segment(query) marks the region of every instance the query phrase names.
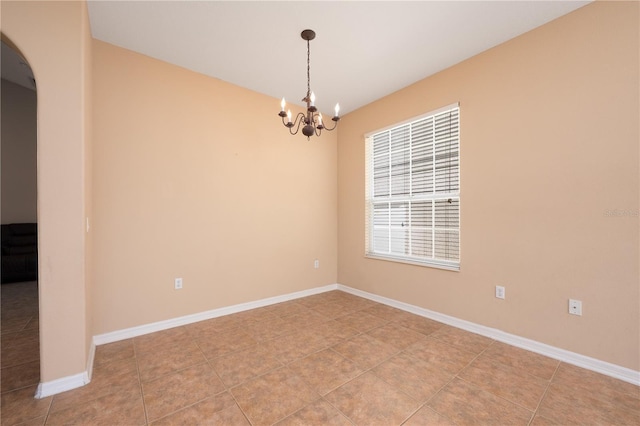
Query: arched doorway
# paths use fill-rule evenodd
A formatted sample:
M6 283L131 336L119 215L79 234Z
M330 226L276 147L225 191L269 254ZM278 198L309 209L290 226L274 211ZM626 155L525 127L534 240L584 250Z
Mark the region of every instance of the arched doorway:
M1 108L1 199L0 221L2 225L2 297L1 302L2 356L0 363L2 368L2 393L20 390L34 393L40 380L40 360L39 309L37 275L38 270L37 251L37 99L34 75L28 63L8 39L3 36L1 50L2 59Z
M86 2L36 2L2 1L1 30L2 39L11 43L33 69L37 84L37 204L38 226L38 278L40 353L40 381L36 397L44 398L88 383L88 367L91 363L90 282L90 262L88 233L85 229L85 222L91 211L91 37Z

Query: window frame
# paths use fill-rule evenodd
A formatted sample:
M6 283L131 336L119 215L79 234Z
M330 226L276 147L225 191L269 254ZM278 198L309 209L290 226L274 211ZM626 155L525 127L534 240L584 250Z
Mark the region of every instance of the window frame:
M461 182L460 115L460 103L455 103L365 134L365 258L389 261L455 271L460 271L461 212L460 197ZM409 141L409 171L405 172L409 177L408 195L398 196L393 194L392 172L390 168L387 196L374 197L374 137L389 132L389 167L392 167L391 157L394 153L392 146L391 132L407 126L412 129L411 125L430 119L434 119L434 130L437 116L453 111L457 112L457 120L455 127L455 149L457 149L457 190L446 192L438 192L435 178L437 174L436 141L436 134L433 135L433 155L428 166L432 168L434 179L431 192L415 196L416 187L413 183L413 160L419 156L413 152L413 146ZM431 234L431 257L410 255L414 247L409 248L409 254L393 253L392 245L394 228L397 234L402 229L393 226L392 211L394 203L405 203L409 212L404 213L410 220L405 236L401 235L398 241L404 244L406 253L407 247L412 245L412 240L421 230L415 229L411 223L412 211L416 203L422 203L432 212L427 215L432 224L423 228L425 235ZM381 228L386 228L389 241L387 252L374 251L375 205L388 203L388 223ZM457 228L436 227L436 202L443 200L457 200L457 214L456 218ZM457 261L436 257L436 233L444 233L453 232L457 233ZM451 248L448 242L443 247ZM405 227L403 218L402 227Z

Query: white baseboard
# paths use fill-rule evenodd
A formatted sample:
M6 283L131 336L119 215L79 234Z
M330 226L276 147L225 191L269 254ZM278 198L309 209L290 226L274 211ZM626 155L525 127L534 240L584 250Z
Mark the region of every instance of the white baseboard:
M35 397L37 399L43 398L80 387L89 383L89 377L87 371L70 376L65 377L47 382L42 382L38 385Z
M91 381L96 346L110 343L205 320L283 302L333 290L339 290L447 324L468 331L517 347L612 377L640 386L640 372L515 335L409 304L339 284L333 284L325 286L216 309L194 314L102 334L94 336L89 352L86 372L39 384L35 398L42 398L83 386Z
M87 365L87 370L84 372L47 382L43 382L39 383L36 391L35 398L39 399L77 388L86 385L91 381L96 346L92 341L89 350Z
M329 285L268 298L211 310L203 312L148 324L93 336L93 344L99 345L127 339L180 326L235 313L296 299L337 289L337 284Z
M342 285L337 283L336 289L349 293L431 319L455 327L471 332L517 347L593 371L640 386L640 372L556 347L491 328L426 309Z
M48 382L43 382L38 385L35 397L39 399L87 385L91 380L95 356L96 346L139 336L200 321L279 303L338 289L337 283L325 286L301 291L240 304L176 318L94 336L89 351L87 363L87 371L74 375L65 377Z

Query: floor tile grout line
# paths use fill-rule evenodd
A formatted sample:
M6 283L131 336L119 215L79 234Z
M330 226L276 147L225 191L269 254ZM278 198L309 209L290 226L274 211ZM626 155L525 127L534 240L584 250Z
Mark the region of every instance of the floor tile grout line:
M276 367L264 373L254 377L232 387L229 387L225 385L225 388L233 395L230 390L234 387L237 387L250 380L253 380L257 378L267 374L272 371L276 370L283 367L287 367L292 363L310 356L325 350L331 350L335 352L336 351L332 348L338 344L341 343L339 342L332 345L324 347L308 354L306 354L302 357L292 360L289 362L284 364L280 361L277 361L282 364L280 367ZM375 376L375 373L373 373L373 369L374 369L381 364L387 361L402 352L403 352L403 349L399 349L398 351L392 354L388 357L378 363L374 365L368 369L364 370L359 374L355 377L348 381L342 384L341 386L358 377L368 372L372 372ZM378 327L374 327L368 330L364 331L358 331L358 333L354 335L347 338L342 339L341 342L343 341L351 339L357 336L369 333L370 331L383 326L392 322L393 321L386 320L385 318L386 323ZM242 350L246 350L246 348L243 348L229 354L221 355L222 356L230 355L231 354L241 352ZM324 323L334 320L339 317L334 318L326 317ZM203 355L209 364L210 364L210 359L203 353ZM257 341L255 346L259 346L262 342L261 341ZM345 357L341 354L337 352L336 353L346 359L350 359ZM357 312L358 311L353 311L346 314L346 315ZM404 395L404 391L398 389L398 391L402 392ZM202 349L198 344L198 346L202 353ZM321 395L318 395L322 398L325 398ZM408 395L412 400L414 398ZM350 361L355 363L355 361L351 360ZM371 337L375 339L375 337L371 336ZM377 376L376 376L380 379L385 381ZM187 407L183 407L182 409L186 408ZM247 414L245 413L243 411L243 414ZM405 328L407 327L401 326ZM383 342L381 343L385 343L387 342ZM219 357L214 357L217 358ZM234 399L235 401L235 396ZM176 410L179 411L181 410Z
M549 379L546 387L538 403L528 424L529 425L531 425L536 416L539 414L538 412L548 392L559 369L562 362L559 362L554 370L553 374L552 374L550 379Z
M223 383L226 387L226 391L233 397L235 403L249 423L249 424L254 425L254 423L250 420L248 415L242 408L232 391L234 389L244 385L249 382L257 379L273 372L281 369L286 368L297 376L300 377L296 372L288 368L288 364L283 364L280 360L276 360L282 365L271 369L256 376L253 376L240 383L230 387ZM305 407L301 407L300 409L282 418L277 420L276 423L281 421L298 411ZM306 386L309 386L301 376L300 378ZM318 394L320 397L322 396Z
M384 379L375 374L374 369L380 365L388 361L392 358L398 355L404 351L400 349L400 351L391 355L387 358L371 367L367 369L362 369L364 370L352 378L341 384L324 395L321 395L321 398L331 405L339 412L345 416L352 424L356 424L350 418L337 407L325 398L330 393L366 374L369 373L373 374L377 379L382 381L388 385L393 387L396 391L400 392L414 401L416 399L409 395L401 389L397 389L396 386L388 382ZM334 344L332 347L326 348L332 350L339 355L348 360L356 365L360 366L357 362L346 357L333 349ZM409 418L415 414L415 411L408 417L402 422L404 423Z
M404 395L415 401L419 404L417 408L406 417L400 424L401 425L405 423L419 411L423 408L426 407L437 413L441 416L450 420L448 417L436 411L432 408L427 406L428 402L453 380L457 377L453 374L452 378L435 392L433 396L422 403L418 401L412 396L408 394L402 389L397 388L397 386L389 382L384 378L377 375L374 370L379 366L403 353L404 353L411 357L411 354L407 353L405 347L382 361L363 371L349 380L333 389L325 395L321 397L347 418L352 423L351 419L337 407L329 401L325 399L326 395L368 373L373 374L377 379L382 381ZM355 361L348 358L333 349L333 347L330 347L334 352L357 365ZM387 322L387 324L393 322L393 320ZM363 332L359 334L364 334L367 332ZM425 335L423 336L427 337L430 335Z
M528 425L530 425L533 420L540 405L551 383L551 379L547 380L547 385L535 409L533 410L519 403L507 398L503 396L498 395L483 387L479 385L473 383L467 380L459 375L472 364L477 359L492 346L498 342L494 340L490 345L489 345L480 353L468 364L456 374L456 378L463 381L468 384L475 387L480 389L498 398L508 402L516 406L524 409L531 412L531 416L529 420ZM559 363L554 372L552 378L559 367ZM531 374L530 375L534 377L538 377ZM498 362L500 364L504 364L499 362Z
M434 408L428 405L432 400L436 398L438 394L439 394L456 379L463 380L463 379L459 377L459 374L467 368L496 342L494 339L492 342L479 353L470 361L456 373L452 375L451 379L437 390L423 405L423 407L426 406L435 412L439 415L448 419L448 417ZM435 339L439 341L441 340Z
M135 343L135 338L131 338L131 344L133 348L135 364L136 364L136 371L138 382L140 387L140 391L143 407L144 416L145 420L145 425L149 425L149 419L146 402L143 383L142 378L140 372L140 367L138 357L138 352Z
M45 417L45 421L49 411L52 403L53 397L48 397L51 398L44 414L40 415L30 415L33 416L26 419L25 419L19 423L14 424L16 425L22 425L34 420L40 417ZM3 414L6 414L7 407L3 405L2 410L1 410ZM23 388L18 389L18 390L25 389L27 387ZM3 426L6 422L2 421ZM2 416L2 420L6 417ZM7 392L6 392L2 394L4 394L9 393ZM29 387L33 386L32 384L31 386L27 386ZM10 391L10 392L14 392L15 391ZM45 424L43 421L43 425ZM11 411L8 412L11 413Z
M523 409L531 413L531 418L530 416L529 422L532 420L535 414L535 411L531 409L509 399L503 396L497 395L489 390L486 389L479 385L469 381L461 377L456 377L457 379L464 382L470 386L474 387L488 393L493 396L510 404Z
M188 409L209 399L220 395L223 393L227 392L231 393L226 389L224 390L212 395L209 395L194 402L179 408L166 414L159 418L153 420L153 422L147 422L144 424L148 425L167 418L171 416Z
M357 365L358 365L355 361L351 360L333 349L338 344L344 341L360 335L365 334L370 330L365 331L367 332L359 332L354 335L343 339L339 342L322 348L304 355L303 357L297 358L283 364L282 361L278 360L282 365L257 376L254 376L237 385L227 390L233 395L231 389L239 386L250 381L254 380L278 369L285 368L292 372L302 380L305 385L317 393L320 399L322 399L333 406L330 402L325 399L324 396L318 393L310 387L311 385L309 384L293 370L288 367L293 363L323 351L330 350L347 360ZM371 371L376 367L401 352L401 351L393 354L388 358L368 369L364 370L354 377L337 387L343 386L358 377ZM304 407L301 408L277 421L281 421L290 416L303 409ZM330 318L326 317L322 323L326 323L341 317ZM334 406L335 409L342 414L352 423L350 419L336 407ZM243 413L247 418L246 414L235 400ZM353 311L350 314L358 311ZM349 315L347 313L343 316ZM257 343L260 345L261 341ZM311 307L306 309L312 309ZM371 329L372 331L375 327Z
M200 347L197 344L193 338L190 338L190 341L195 343L205 360L204 362L190 365L178 370L172 370L172 372L156 377L146 382L148 382L180 372L198 365L204 364L206 363L222 384L225 390L212 395L207 396L187 405L168 413L161 417L152 421L155 422L163 419L182 411L194 406L208 399L226 392L233 396L228 388L219 375L212 366ZM140 376L139 378L143 398L143 404L145 408L145 415L146 425L151 424L147 413L145 400L144 396L143 383ZM136 362L139 370L139 365L137 361Z
M69 410L82 404L87 404L112 395L116 394L116 390L111 390L103 395L93 396L86 400L79 403L75 403L68 406L57 411L58 412ZM134 348L134 356L129 358L133 358L136 364L136 376L139 388L139 395L142 401L145 418L145 425L149 423L146 420L146 408L144 402L144 396L142 386L142 380L141 380L138 368L138 361L135 355L135 345ZM77 389L72 389L72 390L53 395L51 406L49 410L49 414L56 414L50 411L57 396L65 394L68 392L72 392ZM109 377L113 378L114 377L124 376L132 373L128 372L121 372L117 373L109 373ZM120 361L120 359L117 359L106 362L101 365L106 365ZM92 383L95 379L95 375L92 380ZM78 389L84 389L84 386Z
M53 395L50 400L49 405L47 408L47 413L46 411L45 418L43 424L43 426L47 424L48 421L51 414L51 409L53 405L53 402L55 395Z
M347 414L342 411L328 400L325 398L328 393L325 396L321 395L321 399L327 403L332 407L352 424L352 425L357 426L351 418L347 416Z
M373 367L369 370L372 374L380 380L391 386L396 390L401 392L408 396L412 399L418 401L418 407L401 422L400 425L405 423L419 411L426 406L428 402L431 398L429 398L425 401L421 403L414 398L410 395L402 390L403 389L398 389L396 385L390 383L384 378L377 375L373 370L384 363L397 356L403 353L408 356L413 358L412 355L407 352L405 348L381 363ZM434 396L439 393L442 388L447 385L450 381L438 389ZM447 417L439 413L443 417L447 418Z
M226 391L228 392L233 399L235 404L238 408L244 417L250 425L254 425L253 424L249 418L249 417L242 408L238 401L237 402L236 396L232 393L231 389L227 389Z

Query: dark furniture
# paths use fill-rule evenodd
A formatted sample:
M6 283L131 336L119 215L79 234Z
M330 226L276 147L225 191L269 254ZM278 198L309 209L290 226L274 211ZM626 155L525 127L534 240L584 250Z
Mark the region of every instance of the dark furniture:
M16 223L14 224L5 224L1 225L1 283L6 283L37 280L38 265L37 258L37 223Z

